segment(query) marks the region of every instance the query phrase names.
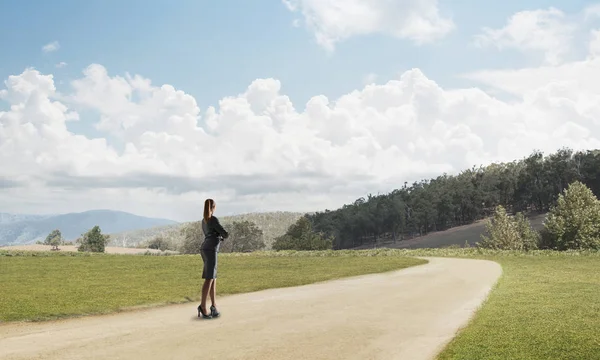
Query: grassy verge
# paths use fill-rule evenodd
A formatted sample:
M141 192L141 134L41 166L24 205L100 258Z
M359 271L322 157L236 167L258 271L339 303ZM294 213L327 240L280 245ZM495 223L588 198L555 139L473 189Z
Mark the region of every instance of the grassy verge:
M491 257L503 266L503 276L485 304L466 328L460 332L439 356L439 360L456 359L515 359L556 359L600 359L600 257L585 256L581 257L534 256L530 257Z
M389 252L400 255L444 256L488 259L500 263L503 268L503 275L484 304L471 321L438 356L438 360L460 359L511 360L565 359L600 360L600 252L568 252L538 251L527 253L512 251L478 251L474 249L429 249L425 250L402 250Z
M198 299L201 281L202 263L200 256L155 256L36 252L14 252L0 251L0 283L2 287L2 300L0 304L0 321L45 320L79 315L109 313L133 307L192 301ZM261 253L241 256L234 254L219 254L218 295L255 291L270 288L294 286L351 276L395 270L426 263L426 261L407 257L389 256L366 256L371 253L345 255L333 252L312 254L288 252L283 254Z

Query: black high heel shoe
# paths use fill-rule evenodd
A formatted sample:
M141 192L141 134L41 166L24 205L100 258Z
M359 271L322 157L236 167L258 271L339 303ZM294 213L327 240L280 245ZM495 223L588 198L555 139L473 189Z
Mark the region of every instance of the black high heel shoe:
M211 305L210 309L211 311L211 316L216 318L220 316L220 311L219 313L214 305Z
M205 319L211 319L212 317L211 315L205 314L202 310L201 305L199 305L197 309L198 311L198 317L201 317Z

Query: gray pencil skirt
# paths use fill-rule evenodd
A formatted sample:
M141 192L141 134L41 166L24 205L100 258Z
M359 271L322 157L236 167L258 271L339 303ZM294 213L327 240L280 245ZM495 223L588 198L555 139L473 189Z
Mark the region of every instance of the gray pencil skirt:
M201 254L204 264L202 278L205 279L217 279L217 252L208 250L201 250Z

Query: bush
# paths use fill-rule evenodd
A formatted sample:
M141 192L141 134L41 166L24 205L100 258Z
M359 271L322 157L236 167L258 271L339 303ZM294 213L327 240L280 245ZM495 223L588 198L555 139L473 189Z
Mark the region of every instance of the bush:
M498 250L523 250L527 251L537 249L540 241L540 236L531 226L529 222L522 213L518 213L513 217L507 214L503 206L497 206L493 218L486 222L486 230L489 236L481 235L482 241L477 243L477 247Z
M516 227L520 237L523 244L523 250L529 251L530 250L535 250L539 248L541 238L540 233L536 231L532 228L531 224L527 218L520 212L515 215L514 219Z
M559 195L556 206L552 207L544 223L545 229L544 240L550 248L561 250L574 249L572 250L592 249L596 250L600 249L600 202L589 188L578 181L572 183Z
M76 239L78 244L79 244L78 251L84 252L98 252L105 253L105 248L109 241L109 235L102 234L99 226L95 226L81 237L83 238Z
M294 224L290 226L286 234L275 239L275 241L272 246L273 250L279 251L282 250L298 250L302 251L319 250L328 250L332 249L333 243L333 237L326 237L321 233L315 233L312 229L312 225L307 217L302 217Z
M148 242L147 247L147 248L152 249L157 249L162 251L171 250L176 250L175 247L172 242L165 239L161 236L158 236Z

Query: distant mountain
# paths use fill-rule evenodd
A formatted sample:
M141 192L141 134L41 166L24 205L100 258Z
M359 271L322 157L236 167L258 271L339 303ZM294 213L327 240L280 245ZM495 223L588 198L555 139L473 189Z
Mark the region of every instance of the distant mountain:
M34 243L39 240L43 241L52 230L59 229L66 241L74 240L96 225L100 226L103 233L113 233L148 228L157 226L177 224L177 222L170 220L144 217L124 212L108 210L93 210L84 212L55 215L27 215L0 213L0 245L21 245Z
M51 216L53 215L36 215L18 214L4 213L0 213L0 225L9 224L22 221L38 220L46 218Z
M227 229L235 221L243 221L247 220L253 222L263 231L265 244L268 250L276 237L283 235L288 229L290 225L294 224L304 214L293 212L280 212L251 213L229 216L220 216L218 217L222 225ZM159 236L172 241L175 245L180 245L183 241L181 234L181 229L189 223L180 223L180 224L160 226L111 234L111 246L130 247L143 246L146 242Z

